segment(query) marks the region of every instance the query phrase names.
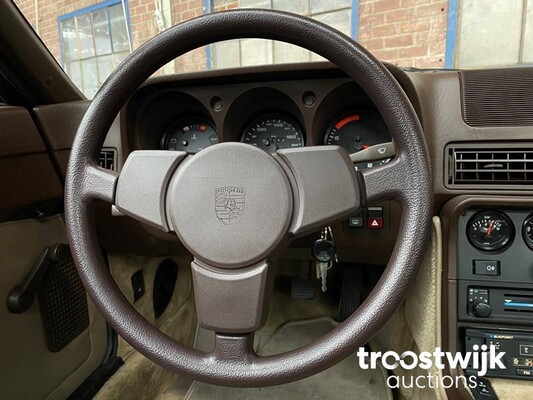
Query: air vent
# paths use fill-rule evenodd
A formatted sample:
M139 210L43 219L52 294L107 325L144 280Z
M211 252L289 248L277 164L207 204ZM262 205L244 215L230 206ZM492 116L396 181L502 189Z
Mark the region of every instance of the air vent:
M117 170L115 169L116 163L116 149L112 148L102 148L99 158L99 166L106 169L113 170Z
M496 189L533 189L533 144L529 143L508 145L499 143L482 145L477 144L472 146L463 144L448 147L448 185L457 188L470 187Z

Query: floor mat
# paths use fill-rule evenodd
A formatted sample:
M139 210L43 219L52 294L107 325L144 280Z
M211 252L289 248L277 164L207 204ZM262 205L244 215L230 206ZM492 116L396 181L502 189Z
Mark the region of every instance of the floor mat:
M249 399L260 400L311 399L346 400L350 399L367 400L377 400L392 399L392 394L386 385L386 376L384 370L363 370L359 368L356 356L352 355L338 364L319 374L296 382L278 386L263 388L229 388L194 382L185 396L186 400L238 400ZM290 322L284 325L273 335L260 341L258 355L269 355L281 353L301 347L317 339L334 328L337 324L329 317L305 321Z

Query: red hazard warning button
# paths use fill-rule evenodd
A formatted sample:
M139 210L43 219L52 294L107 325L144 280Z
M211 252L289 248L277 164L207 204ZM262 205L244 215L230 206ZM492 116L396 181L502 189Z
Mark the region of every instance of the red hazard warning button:
M368 229L382 229L383 227L383 218L379 217L370 217L369 219L368 217L367 225Z

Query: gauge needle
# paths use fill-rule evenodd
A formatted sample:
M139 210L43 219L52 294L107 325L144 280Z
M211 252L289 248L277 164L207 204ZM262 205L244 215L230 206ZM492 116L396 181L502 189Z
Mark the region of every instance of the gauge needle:
M492 221L491 221L487 230L487 235L490 236L491 234L493 223Z

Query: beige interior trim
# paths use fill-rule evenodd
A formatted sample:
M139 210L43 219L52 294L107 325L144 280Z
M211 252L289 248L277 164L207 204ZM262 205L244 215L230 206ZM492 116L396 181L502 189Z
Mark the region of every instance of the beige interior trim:
M0 399L65 399L101 364L107 347L107 328L104 318L97 312L93 303L89 300L90 327L58 353L51 353L47 348L37 298L27 312L20 314L11 314L5 306L0 307L0 347L2 351L0 359ZM0 224L0 298L5 300L10 290L19 283L33 266L44 247L57 243L67 243L64 223L62 215L40 220L24 220Z
M370 343L372 350L384 352L390 350L400 353L407 350L417 352L428 351L433 352L435 348L441 345L441 324L440 320L442 267L442 237L441 222L439 217L433 217L433 227L431 239L419 272L415 282L404 302L386 325ZM433 389L429 388L421 389L401 388L399 391L401 399L420 400L447 400L448 398L444 389ZM435 368L427 371L419 369L409 371L398 368L393 372L398 376L408 379L412 376L416 377L430 373L434 376L440 376L442 372Z

